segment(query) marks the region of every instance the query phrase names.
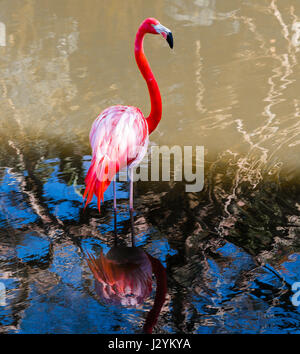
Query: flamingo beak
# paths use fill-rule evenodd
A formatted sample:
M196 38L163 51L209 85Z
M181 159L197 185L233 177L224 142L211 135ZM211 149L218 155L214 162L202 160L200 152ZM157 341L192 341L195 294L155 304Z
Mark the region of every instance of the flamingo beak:
M157 33L162 35L167 41L171 49L173 48L173 36L171 31L167 28L160 24L156 24L158 25L153 25L153 26Z
M167 34L167 38L166 39L171 49L173 48L173 36L171 31Z

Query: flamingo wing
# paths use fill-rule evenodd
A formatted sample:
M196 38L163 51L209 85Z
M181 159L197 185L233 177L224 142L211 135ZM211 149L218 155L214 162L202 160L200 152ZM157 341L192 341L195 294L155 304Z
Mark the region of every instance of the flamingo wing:
M86 186L84 198L87 198L85 206L90 202L94 193L98 199L98 208L100 212L100 206L105 191L116 173L126 166L134 166L142 160L147 150L148 140L148 125L142 113L138 108L130 106L113 106L106 109L97 117L92 126L90 133L90 141L92 149L92 161L85 180Z

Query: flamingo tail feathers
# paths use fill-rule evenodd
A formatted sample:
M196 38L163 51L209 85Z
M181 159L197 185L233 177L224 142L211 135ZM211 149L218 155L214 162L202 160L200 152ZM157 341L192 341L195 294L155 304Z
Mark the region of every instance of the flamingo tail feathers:
M114 176L118 172L119 168L118 163L113 162L107 156L103 156L100 160L97 161L96 156L93 156L92 161L85 180L86 188L83 197L86 200L84 210L92 199L94 194L95 194L98 199L97 204L99 212L100 212L101 201L104 202L104 194Z

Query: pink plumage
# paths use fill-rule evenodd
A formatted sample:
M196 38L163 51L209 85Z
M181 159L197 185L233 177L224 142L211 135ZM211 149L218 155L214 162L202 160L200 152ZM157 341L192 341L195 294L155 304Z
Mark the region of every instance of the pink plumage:
M110 183L116 173L126 166L131 167L138 164L143 158L147 150L148 140L148 125L141 111L137 107L117 105L107 108L97 117L92 126L90 133L90 142L92 149L92 161L85 180L86 188L83 198L87 197L86 205L90 202L94 193L98 199L98 208L100 212L100 204L103 199L103 195Z

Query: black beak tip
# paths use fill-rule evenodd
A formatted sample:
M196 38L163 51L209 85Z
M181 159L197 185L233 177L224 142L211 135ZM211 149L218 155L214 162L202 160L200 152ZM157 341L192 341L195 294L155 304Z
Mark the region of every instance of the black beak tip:
M173 48L173 37L171 32L169 32L166 39L171 49Z

